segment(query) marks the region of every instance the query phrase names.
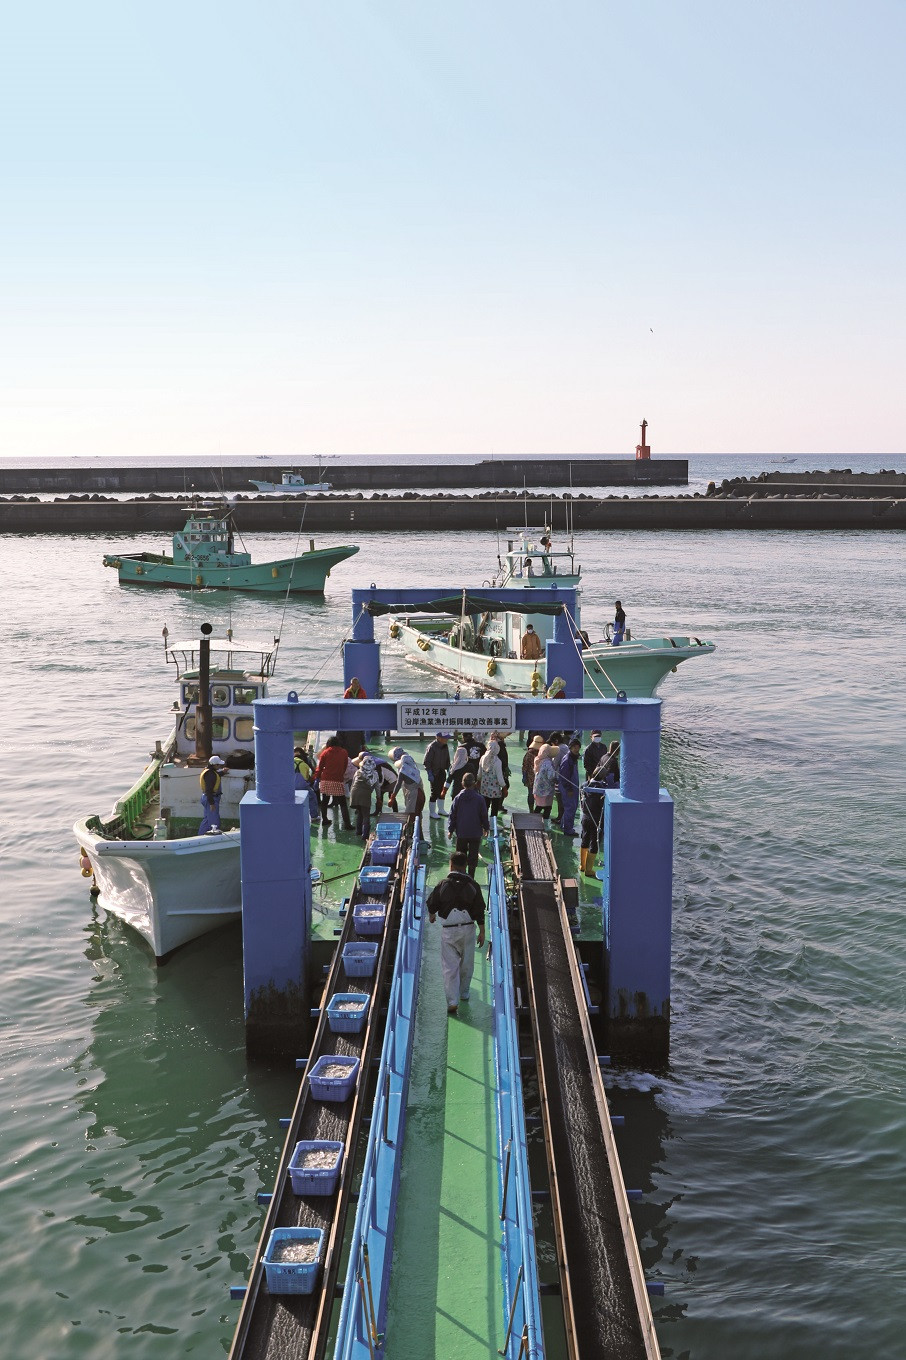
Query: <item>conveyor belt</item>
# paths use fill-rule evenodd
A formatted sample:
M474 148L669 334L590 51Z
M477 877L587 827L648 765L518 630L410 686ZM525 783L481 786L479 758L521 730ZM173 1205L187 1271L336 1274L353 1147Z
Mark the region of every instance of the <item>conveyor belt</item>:
M342 963L342 944L356 938L352 914L353 902L371 900L354 892L324 991L324 1006L334 991L372 994L365 1030L357 1034L332 1033L323 1006L309 1057L309 1066L324 1055L349 1055L361 1058L358 1084L347 1102L323 1102L311 1097L308 1081L303 1079L282 1154L274 1195L267 1214L229 1360L319 1360L325 1354L352 1185L356 1149L363 1120L370 1111L373 1097L370 1080L373 1060L380 1047L384 1025L381 1005L387 972L395 954L401 895L411 845L404 839L393 875L386 920L373 978L347 978ZM319 1287L311 1295L269 1294L261 1261L272 1228L307 1225L324 1229L327 1241ZM340 1184L334 1196L296 1196L286 1170L296 1142L303 1139L324 1139L346 1143Z
M574 949L559 883L544 872L538 836L548 841L537 817L521 816L513 819L512 846L517 875L522 942L549 1170L568 1351L571 1360L651 1360L659 1354L607 1110Z

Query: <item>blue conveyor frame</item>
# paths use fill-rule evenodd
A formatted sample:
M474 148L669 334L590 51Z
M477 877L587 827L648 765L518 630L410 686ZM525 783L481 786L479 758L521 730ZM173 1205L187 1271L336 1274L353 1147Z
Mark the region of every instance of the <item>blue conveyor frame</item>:
M383 1349L395 1225L423 941L424 900L426 872L413 849L402 899L400 928L389 997L385 1033L377 1077L377 1083L335 1345L334 1360L373 1360Z

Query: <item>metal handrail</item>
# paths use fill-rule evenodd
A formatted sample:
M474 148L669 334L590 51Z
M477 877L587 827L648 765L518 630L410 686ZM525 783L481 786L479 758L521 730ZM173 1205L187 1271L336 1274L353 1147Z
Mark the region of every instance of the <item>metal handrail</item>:
M376 1092L364 1162L333 1360L372 1360L384 1341L382 1331L386 1314L401 1159L411 1061L423 935L423 906L426 870L418 865L417 836L410 856L402 904L399 938L393 971L383 1045L377 1075Z
M498 1353L510 1360L543 1360L545 1355L527 1147L516 1006L505 886L496 818L492 825L492 860L488 870L488 885L497 1078L498 1132L501 1218L504 1248L502 1266L507 1326L503 1347Z

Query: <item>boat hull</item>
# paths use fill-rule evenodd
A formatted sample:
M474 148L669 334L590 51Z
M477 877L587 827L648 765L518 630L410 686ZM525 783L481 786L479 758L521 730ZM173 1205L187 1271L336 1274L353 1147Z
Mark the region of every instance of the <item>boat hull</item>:
M165 587L181 589L226 589L278 595L306 593L323 594L327 577L334 566L358 552L358 546L343 546L329 549L318 549L300 556L256 565L222 567L218 566L174 563L172 559L148 553L105 557L105 565L117 568L120 584Z
M147 942L159 962L188 941L241 918L240 838L238 830L172 840L125 841L108 840L89 830L84 821L75 823L74 832L90 861L99 893L98 902L109 913L121 919Z
M645 639L616 646L600 645L589 648L582 654L586 669L584 698L613 698L619 692L630 698L653 698L662 680L683 661L715 651L713 644L678 636L674 638ZM400 641L409 659L425 667L495 692L532 695L535 675L535 692L541 693L553 677L547 677L544 659L533 662L463 651L435 638L426 638L423 631L397 620ZM427 649L419 646L419 640L428 644Z

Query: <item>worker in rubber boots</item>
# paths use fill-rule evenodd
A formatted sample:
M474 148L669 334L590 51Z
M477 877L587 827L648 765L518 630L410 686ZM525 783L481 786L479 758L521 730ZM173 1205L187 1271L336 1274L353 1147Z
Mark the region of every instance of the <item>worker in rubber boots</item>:
M434 887L426 903L431 924L440 918L442 927L441 960L448 1015L457 1016L460 1001L467 1001L473 972L476 943L479 948L485 944L485 902L480 888L467 872L468 860L466 855L457 851L450 856L450 874Z

